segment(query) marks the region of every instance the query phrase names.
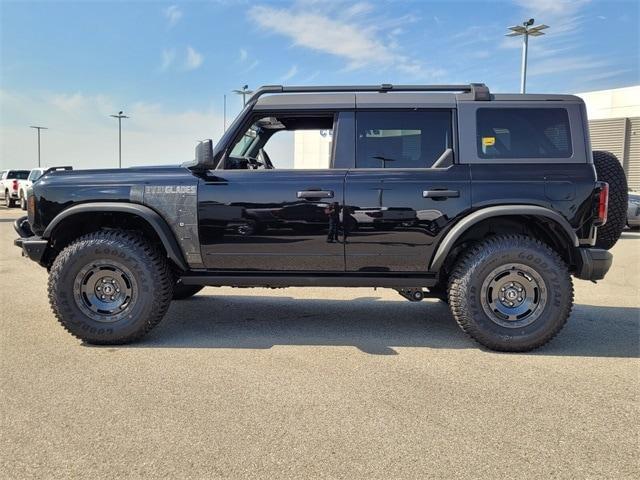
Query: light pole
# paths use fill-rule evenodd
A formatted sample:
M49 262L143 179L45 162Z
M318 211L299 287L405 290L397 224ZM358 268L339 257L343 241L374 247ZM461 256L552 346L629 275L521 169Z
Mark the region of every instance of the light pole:
M522 65L521 70L521 93L526 93L526 88L527 57L528 53L528 36L540 36L545 34L541 30L548 28L548 26L544 24L533 26L534 21L533 17L520 25L509 27L510 33L504 35L506 36L513 37L523 35Z
M250 95L254 92L248 88L248 85L244 85L241 89L237 89L232 91L237 94L242 95L243 101L243 106L247 105L246 104L246 95Z
M121 121L122 119L131 118L123 114L123 111L121 111L116 115L110 115L111 117L119 119L118 120L119 134L118 138L119 142L119 168L122 168L121 159L121 152L122 154L121 147Z
M37 130L37 134L38 154L38 166L40 169L41 165L41 156L40 135L40 131L43 129L48 129L47 127L37 126L30 126L30 128L33 128Z

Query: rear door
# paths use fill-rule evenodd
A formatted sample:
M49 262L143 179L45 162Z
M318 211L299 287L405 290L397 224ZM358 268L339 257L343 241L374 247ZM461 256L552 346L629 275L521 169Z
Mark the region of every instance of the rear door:
M248 135L238 141L253 145L235 148L233 156L220 168L209 173L199 186L199 229L203 260L207 269L276 272L344 272L344 244L336 242L327 242L331 225L331 209L340 209L344 201L344 182L347 169L338 167L337 157L353 154L336 146L336 138L339 134L337 112L326 112L310 117L300 118L294 114L263 112L254 123L257 136L265 135L269 137L264 145ZM353 146L353 129L345 140Z
M449 108L429 109L356 111L356 166L348 172L345 188L345 209L349 217L344 220L347 226L346 253L346 271L410 272L426 273L432 256L446 228L471 207L469 166L458 164L456 158L454 110Z

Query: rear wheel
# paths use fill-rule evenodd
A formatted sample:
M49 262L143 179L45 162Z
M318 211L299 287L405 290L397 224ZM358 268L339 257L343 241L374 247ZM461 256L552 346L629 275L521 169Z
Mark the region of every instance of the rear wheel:
M20 195L20 207L21 209L26 211L27 209L27 204L26 199L22 193Z
M605 225L597 228L596 247L606 249L612 248L620 237L625 226L628 206L628 187L626 178L623 167L615 155L605 151L593 151L593 158L598 180L607 182L609 185L609 197L607 221Z
M8 190L6 191L5 192L5 205L7 208L11 208L15 207L15 200L11 198L11 197Z
M479 343L493 350L519 352L532 350L543 345L553 338L565 324L573 304L573 285L566 266L558 254L539 241L522 235L500 235L488 239L469 249L457 263L450 278L448 293L452 314L462 329Z
M93 344L121 344L138 340L158 324L166 312L171 301L173 289L172 277L165 258L156 248L137 235L121 231L102 231L83 236L64 249L56 258L51 268L49 280L49 300L55 315L64 328L76 337Z

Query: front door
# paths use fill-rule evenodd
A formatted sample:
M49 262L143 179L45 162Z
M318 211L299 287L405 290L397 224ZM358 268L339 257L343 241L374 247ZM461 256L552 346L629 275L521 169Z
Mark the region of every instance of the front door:
M344 259L344 245L338 241L336 214L343 206L344 184L347 169L333 169L332 148L334 113L303 117L286 114L265 114L255 118L244 137L239 140L221 169L210 171L199 185L199 228L203 261L208 269L217 270L289 272L343 272L345 268Z
M452 111L447 109L402 111L356 112L356 166L348 173L345 188L345 225L349 225L346 241L346 270L353 272L403 272L426 273L430 260L445 230L464 212L471 207L469 166L455 163Z

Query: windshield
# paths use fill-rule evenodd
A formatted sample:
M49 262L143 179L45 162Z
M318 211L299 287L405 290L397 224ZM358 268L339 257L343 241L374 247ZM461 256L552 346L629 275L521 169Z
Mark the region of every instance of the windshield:
M235 157L242 157L253 142L257 135L256 129L253 125L243 136L236 144L231 151L230 156Z
M13 171L9 171L7 175L7 179L13 179L24 180L28 178L29 172L28 170L11 170Z

